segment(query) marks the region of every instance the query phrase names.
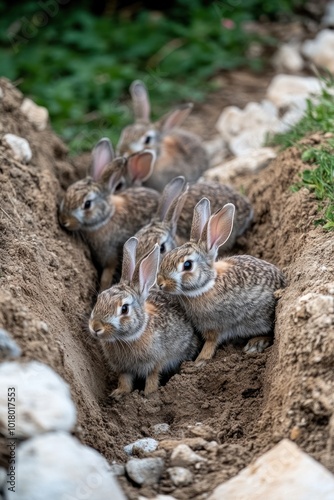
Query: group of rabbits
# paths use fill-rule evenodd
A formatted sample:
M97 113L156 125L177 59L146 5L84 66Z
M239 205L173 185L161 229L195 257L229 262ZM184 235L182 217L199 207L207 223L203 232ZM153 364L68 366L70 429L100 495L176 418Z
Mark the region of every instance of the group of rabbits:
M253 217L253 210L248 200L231 187L212 182L196 181L209 166L208 157L198 136L178 128L191 110L191 105L183 105L154 123L150 123L150 106L147 90L142 82L134 81L130 88L136 121L123 130L115 155L109 139L101 139L93 150L91 175L71 185L60 205L59 218L61 225L69 231L80 231L90 248L93 260L101 269L101 291L89 318L89 329L92 335L100 340L106 360L118 375L118 388L111 393L114 399L132 391L134 378L145 377L145 396L158 389L160 374L175 369L185 360L192 360L199 351L196 362L200 364L212 358L218 345L232 339L249 339L244 352L262 352L271 342L275 311L275 291L285 286L285 279L281 271L272 264L246 254L216 259L231 250L237 238L249 228ZM120 281L113 285L119 263L122 263ZM205 342L201 349L201 338Z

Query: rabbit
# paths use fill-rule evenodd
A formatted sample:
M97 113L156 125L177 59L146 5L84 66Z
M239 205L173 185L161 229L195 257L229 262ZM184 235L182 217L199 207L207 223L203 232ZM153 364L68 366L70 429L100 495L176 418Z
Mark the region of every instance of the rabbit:
M109 139L101 139L92 151L93 162L90 176L71 185L67 190L59 208L59 220L61 225L69 231L80 231L90 248L93 260L102 270L100 289L104 290L111 285L125 241L134 234L141 227L149 222L157 210L160 194L152 189L141 187L133 187L119 194L114 193L116 188L124 173L124 164L130 159L120 158L115 159ZM130 160L151 165L154 161L154 153L150 151L135 154Z
M248 200L229 186L210 182L199 182L190 186L186 185L184 176L179 176L170 181L163 191L159 205L158 214L152 221L140 229L135 235L138 241L137 255L138 259L144 256L155 243L159 243L161 256L178 246L188 241L190 235L192 216L196 203L206 196L210 200L214 210L218 209L228 202L233 202L236 207L236 217L230 237L220 249L220 254L228 252L233 246L239 236L243 234L250 225L253 218L253 210Z
M218 345L224 341L240 338L250 339L244 349L245 352L261 352L270 345L275 313L275 292L285 286L285 277L277 267L263 260L247 255L234 256L215 261L219 247L227 241L232 231L235 208L231 202L210 216L210 201L204 197L195 207L190 241L166 254L161 262L157 280L158 287L164 292L178 297L183 305L185 313L194 326L204 337L205 343L196 361L199 365L212 358Z
M136 80L131 84L130 91L132 98L136 123L126 127L122 132L116 150L118 155L128 155L146 149L152 149L157 155L153 173L146 181L145 185L161 192L170 180L177 175L183 174L187 181L194 182L209 168L209 161L207 153L201 143L201 139L193 133L177 128L184 121L191 111L192 104L181 105L154 123L150 123L150 105L147 90L143 82Z
M156 244L147 256L136 264L136 255L137 239L133 237L124 244L121 281L99 295L89 320L89 329L91 334L100 340L105 357L109 365L119 376L117 389L112 392L111 396L117 399L133 390L133 378L138 377L146 378L144 395L157 391L159 384L159 375L164 372L177 369L184 360L192 360L198 351L199 339L195 334L192 326L186 319L177 299L170 297L159 291L150 291L156 280L159 257L159 248Z

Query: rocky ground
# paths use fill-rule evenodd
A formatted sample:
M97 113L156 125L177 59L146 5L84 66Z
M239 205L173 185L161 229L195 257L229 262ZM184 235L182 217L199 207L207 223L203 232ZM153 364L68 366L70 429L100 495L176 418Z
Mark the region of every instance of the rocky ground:
M14 159L4 140L0 146L0 176L2 203L0 209L0 284L0 326L10 332L22 351L20 361L37 360L50 366L68 382L77 413L77 422L72 433L83 443L95 448L111 463L124 464L130 459L123 447L141 438L151 437L160 443L157 449L146 453L137 447L132 452L135 457L151 457L155 460L147 465L161 477L158 483L138 487L140 480L128 463L126 476L122 467L117 468L120 483L128 498L136 499L141 495L150 498L158 493L170 494L179 499L205 499L218 484L234 476L244 467L283 438L287 436L333 472L334 414L334 381L331 368L334 362L334 290L333 235L313 226L317 215L317 202L306 189L293 193L290 188L304 168L298 148L292 148L280 154L267 168L257 174L241 176L235 184L249 196L255 211L254 225L239 243L238 252L251 254L274 263L283 269L288 279L288 285L278 301L274 344L261 355L246 356L239 345L222 347L211 362L199 368L189 362L155 394L146 399L138 389L118 403L107 398L117 381L104 365L99 349L87 333L86 319L94 302L97 276L84 243L60 229L57 219L57 205L65 188L84 173L85 163L68 160L66 148L48 127L39 131L28 121L20 108L23 96L5 80L1 80L0 133L12 133L27 139L31 147L32 158L28 165ZM9 462L5 439L2 439L2 466ZM305 139L310 144L322 142L323 137L317 134Z

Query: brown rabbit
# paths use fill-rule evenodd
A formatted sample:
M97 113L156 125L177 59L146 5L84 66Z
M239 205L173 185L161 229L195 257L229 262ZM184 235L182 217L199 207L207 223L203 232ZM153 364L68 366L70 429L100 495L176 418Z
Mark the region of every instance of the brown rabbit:
M210 217L210 203L204 197L195 207L190 241L166 254L161 263L157 281L159 288L165 292L179 297L188 318L203 336L206 342L196 361L211 359L218 345L222 342L238 338L250 338L245 348L245 352L261 352L271 343L275 312L275 291L285 286L285 279L281 271L272 264L248 255L235 256L216 261L219 247L224 244L231 234L235 209L234 205L229 203Z
M145 395L152 393L158 389L160 374L166 371L174 370L185 360L192 360L198 348L198 339L194 333L193 328L187 320L177 300L158 291L149 291L155 282L159 258L159 249L157 244L150 253L135 266L137 238L130 238L124 245L123 261L121 282L100 294L89 319L89 329L92 335L100 340L105 357L109 365L119 375L118 388L111 393L114 399L132 391L133 379L137 376L146 378Z
M115 158L109 139L102 139L95 147L93 151L93 163L90 176L73 184L68 188L60 205L59 216L60 224L69 231L80 231L89 245L93 259L103 270L101 278L101 290L106 289L111 285L117 264L120 260L124 243L130 237L141 227L149 222L157 210L160 194L148 188L140 187L131 188L119 194L115 194L115 190L124 173L124 166L127 160L123 158ZM145 164L154 162L154 152L137 153L135 160Z
M192 108L192 104L181 105L154 123L150 123L150 106L147 90L143 82L138 80L133 82L130 88L136 120L134 124L127 127L122 131L117 148L117 154L126 156L144 149L149 149L155 151L157 158L153 173L146 181L146 186L162 191L166 184L174 177L181 174L190 182L196 181L209 166L208 156L199 137L192 133L178 128L189 114Z
M165 255L170 250L185 243L189 238L193 213L196 203L204 197L209 199L214 211L231 201L236 207L236 216L232 232L229 239L220 249L220 254L228 252L234 245L238 237L244 233L250 225L253 217L253 210L248 200L229 186L211 182L199 182L187 187L184 177L180 176L170 181L163 191L159 205L158 214L151 222L139 230L135 235L138 240L137 258L142 258L154 244L159 243L161 256Z

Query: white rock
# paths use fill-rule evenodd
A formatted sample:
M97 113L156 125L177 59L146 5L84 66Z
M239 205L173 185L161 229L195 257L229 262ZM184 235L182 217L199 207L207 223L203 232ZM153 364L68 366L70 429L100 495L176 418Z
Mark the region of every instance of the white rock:
M323 17L321 21L324 26L333 27L334 27L334 1L331 1L327 3L325 11L325 15Z
M29 98L25 98L22 103L20 109L23 114L27 117L28 121L34 125L36 129L40 131L44 130L47 126L49 115L48 111L45 107L39 106L30 99Z
M23 138L17 136L13 134L5 134L2 139L5 144L10 147L13 153L15 159L24 163L28 163L32 157L32 152L29 144L27 140Z
M171 455L171 466L179 466L181 467L186 466L200 462L206 461L206 459L202 457L193 451L188 445L184 444L179 444L181 445L176 446Z
M157 424L152 427L152 429L153 433L157 435L166 433L168 432L170 428L169 424L165 423L160 423L162 424Z
M320 94L322 88L320 80L314 77L306 77L282 74L275 76L268 87L266 95L267 99L273 103L278 108L288 108L296 105L296 99L300 102L307 99L309 97Z
M248 173L250 174L255 173L266 167L272 159L276 158L276 152L271 148L261 148L246 155L241 156L228 161L218 166L206 171L200 180L213 180L222 183L227 183L239 175Z
M8 432L7 388L15 387L15 437L25 438L48 431L59 430L69 431L73 429L76 419L76 409L71 399L69 387L61 377L48 366L36 361L25 364L20 364L16 362L7 362L0 364L0 426Z
M302 51L305 56L318 66L326 68L331 72L334 73L334 31L326 29L319 32L314 40L309 40L305 41L302 47Z
M115 464L117 463L113 464L110 467L111 472L116 476L123 476L125 473L125 466L121 464Z
M152 438L144 438L136 441L128 445L127 445L123 448L126 454L131 455L133 454L134 450L135 449L139 449L147 453L155 451L157 449L159 442Z
M300 53L300 48L299 44L294 44L283 44L273 56L273 63L275 67L278 71L287 71L293 73L299 72L303 69L304 63L303 59Z
M234 106L230 106L224 109L218 121L216 126L232 153L237 156L245 154L262 146L266 140L267 134L276 132L280 126L280 120L277 109L270 101L266 100L259 103L251 102L242 110Z
M184 486L190 484L193 480L193 476L191 472L187 469L183 467L173 467L166 469L169 474L171 480L175 486Z
M263 455L233 478L216 488L208 500L239 500L243 499L252 500L267 499L274 500L291 499L298 500L325 499L329 500L333 498L334 486L334 476L320 464L298 448L295 444L288 440L283 440L271 450Z
M211 166L218 164L224 160L228 154L228 149L226 144L223 140L221 136L217 136L217 137L209 141L204 141L203 145L207 152Z
M5 330L0 328L0 360L5 358L8 357L19 357L21 354L21 350L16 343L11 337L9 333Z
M121 491L114 477L106 460L98 452L91 448L83 445L75 438L63 432L56 432L42 435L28 440L19 446L17 454L17 469L16 493L6 492L6 500L71 500L83 498L87 500L125 500L125 497Z
M164 460L158 457L156 458L142 458L144 459L133 458L128 461L126 465L126 471L129 476L136 484L141 485L149 485L157 483L163 471L164 465Z

